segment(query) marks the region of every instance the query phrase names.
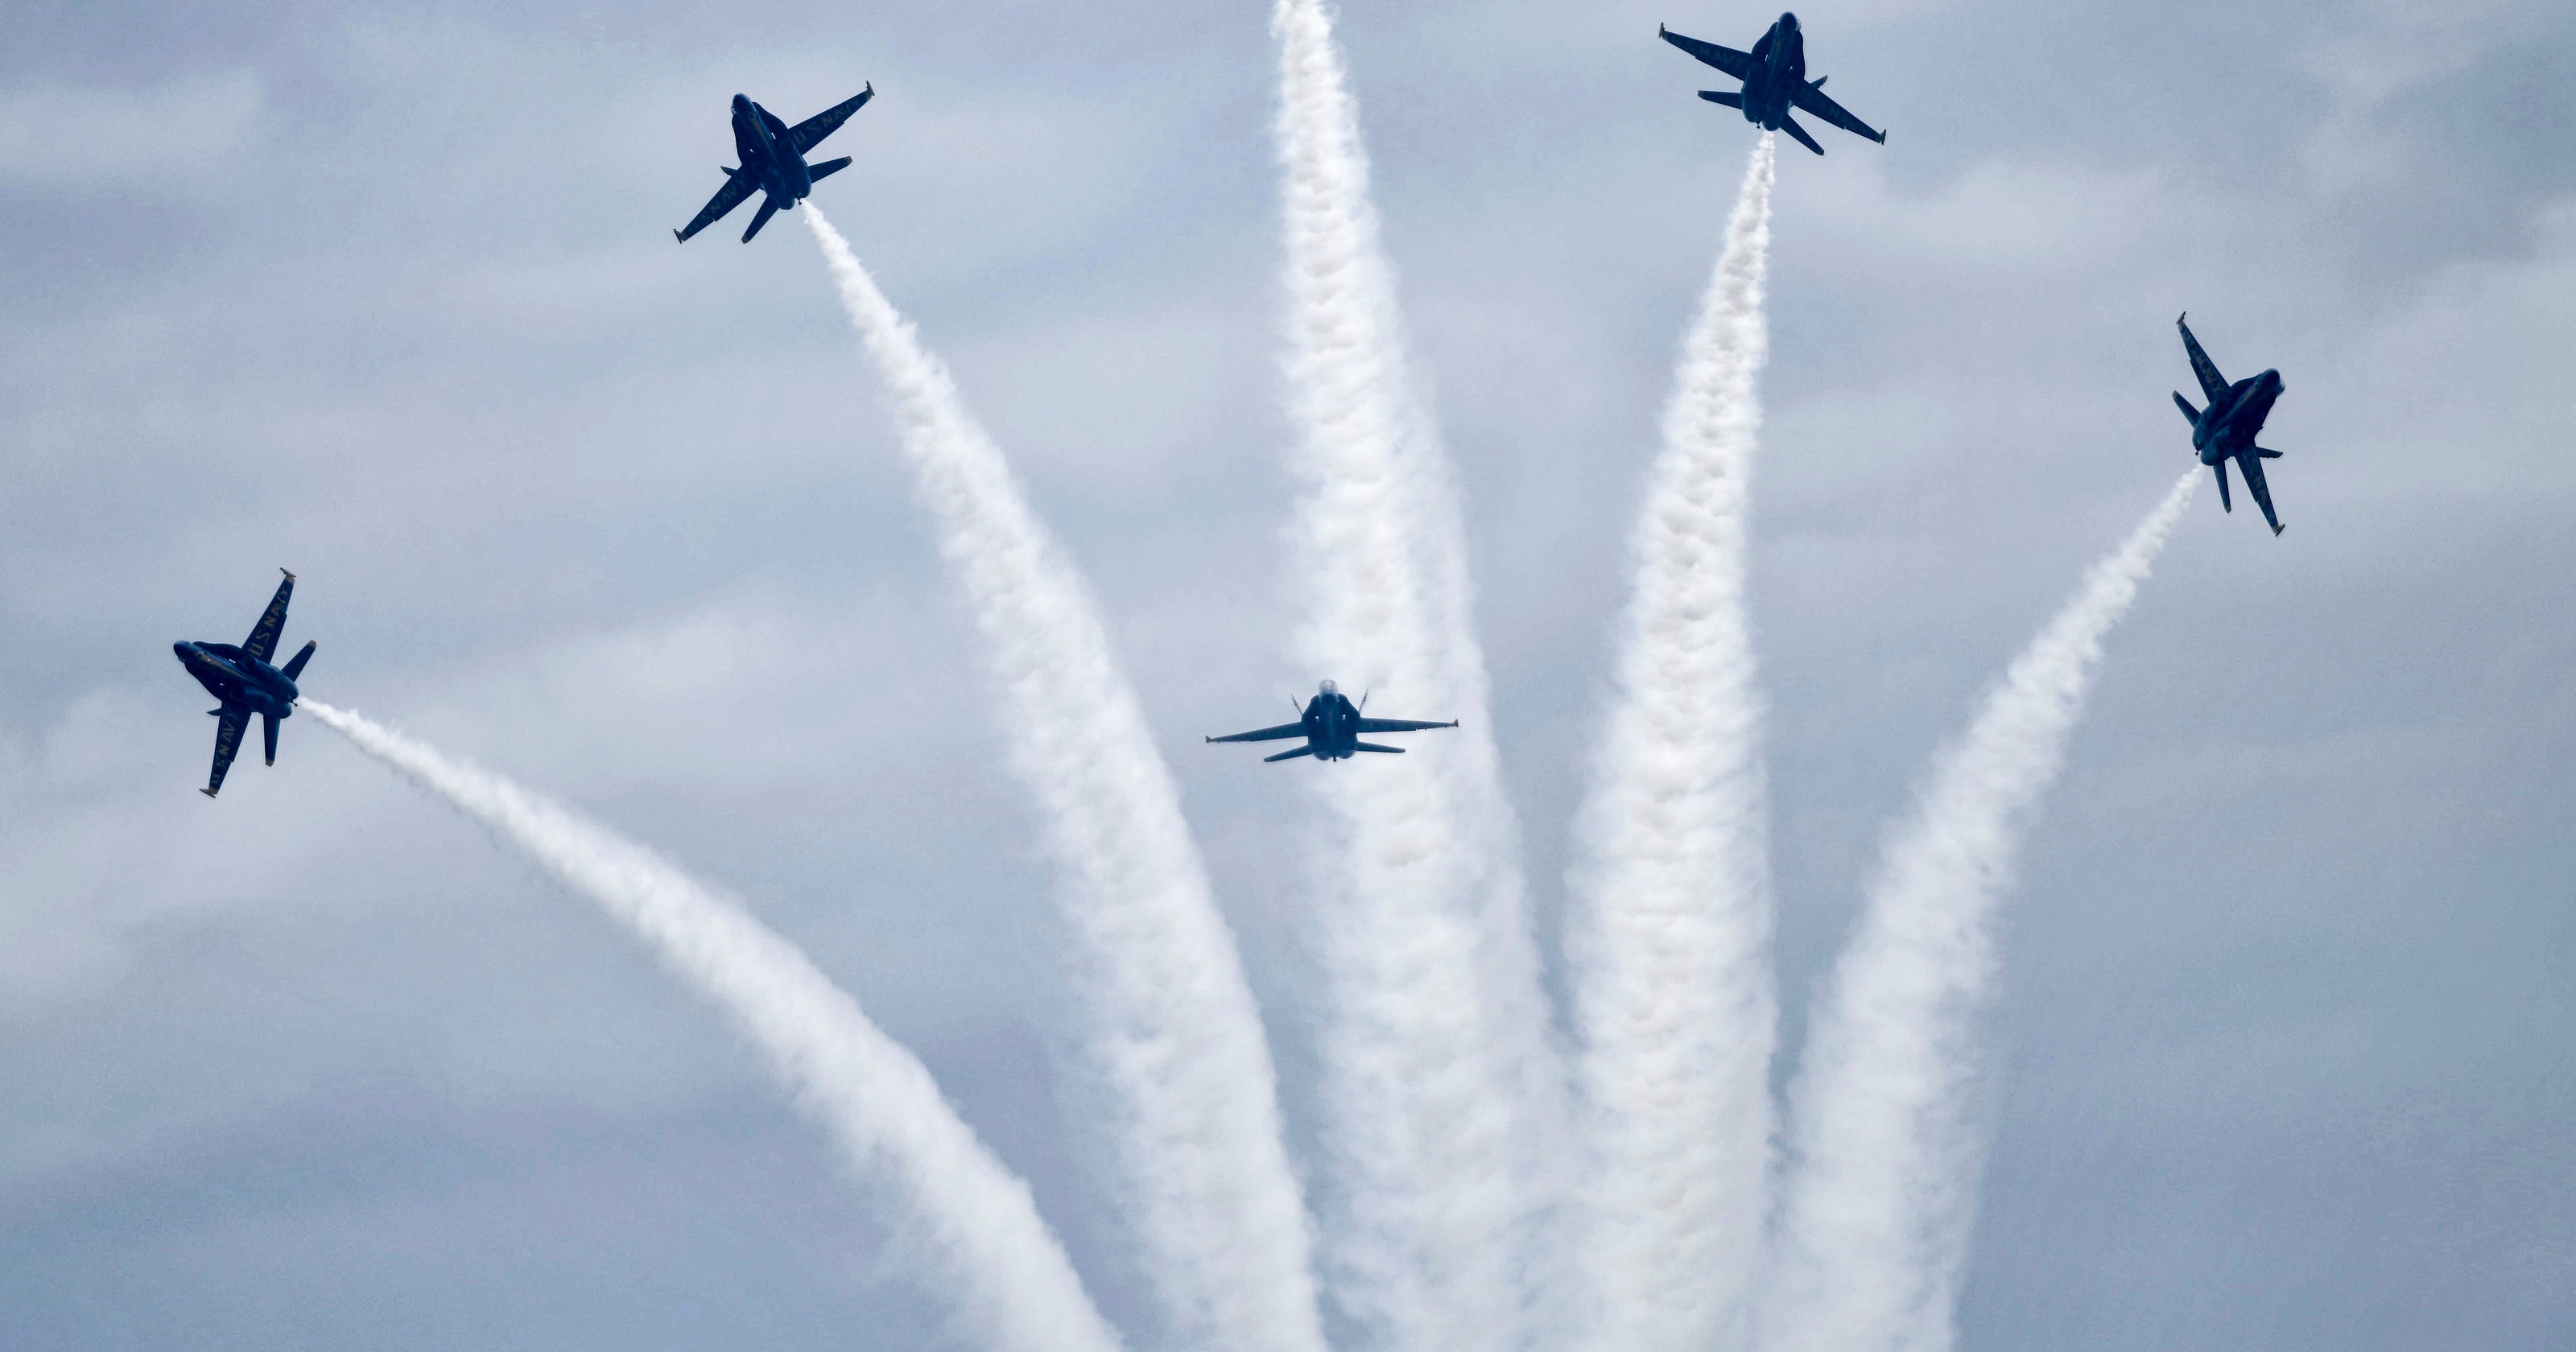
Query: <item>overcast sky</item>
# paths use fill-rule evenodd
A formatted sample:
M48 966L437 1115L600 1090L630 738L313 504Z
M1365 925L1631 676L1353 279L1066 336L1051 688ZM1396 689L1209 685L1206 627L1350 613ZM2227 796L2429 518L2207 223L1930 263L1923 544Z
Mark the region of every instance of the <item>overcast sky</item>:
M1255 969L1301 1141L1313 1131L1299 774L1198 737L1268 723L1324 673L1289 667L1281 316L1266 6L1159 2L818 6L47 4L14 5L0 67L0 846L0 1346L34 1349L776 1349L941 1346L940 1302L889 1277L871 1207L738 1047L589 909L306 719L202 799L212 721L168 643L245 634L284 564L301 576L286 642L321 641L304 685L564 797L741 894L923 1056L981 1134L1027 1176L1110 1316L1158 1346L1066 1052L1047 880L962 615L915 510L882 401L801 228L670 242L731 162L725 103L739 89L795 121L873 81L880 96L825 147L856 161L815 196L944 356L1101 595ZM1789 1032L1851 918L1879 830L1998 667L2189 462L2178 310L2231 376L2277 365L2280 540L2204 492L2122 631L2012 901L1981 1217L1961 1319L1969 1349L2562 1349L2576 1343L2576 480L2576 7L2543 3L1867 3L1806 11L1811 71L1891 139L1782 150L1753 579L1772 730ZM1753 137L1654 25L1748 46L1771 12L1605 0L1351 4L1342 18L1412 332L1466 490L1498 726L1550 932L1632 511L1670 369Z

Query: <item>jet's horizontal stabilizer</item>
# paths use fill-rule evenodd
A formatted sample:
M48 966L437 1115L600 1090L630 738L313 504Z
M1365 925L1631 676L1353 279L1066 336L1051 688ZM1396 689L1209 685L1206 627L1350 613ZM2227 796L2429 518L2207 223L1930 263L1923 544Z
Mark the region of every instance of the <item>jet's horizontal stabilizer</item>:
M2222 460L2212 465L2216 479L2223 510L2232 514L2232 505L2225 461Z
M2276 450L2257 447L2256 452L2259 457L2265 459L2278 459L2284 454Z
M2196 409L2184 395L2177 391L2173 393L2173 398L2177 406L2184 414L2187 420L2193 423L2196 428L2201 417L2201 411Z
M1794 118L1783 117L1781 121L1781 129L1814 153L1820 156L1825 153L1823 148Z
M318 645L318 641L309 641L282 669L282 674L290 681L296 680L314 654Z
M265 763L272 766L275 762L279 724L277 716L273 714L263 714L263 728Z
M1313 754L1312 744L1292 750L1263 758L1265 763L1277 762Z
M1406 749L1402 747L1364 742L1354 742L1355 750L1387 754L1404 754Z
M818 182L829 175L849 165L852 161L851 157L844 156L834 160L809 166L809 180Z
M780 207L776 197L766 197L749 226L741 238L741 242L748 243L766 224Z
M1697 95L1705 100L1727 106L1741 108L1742 98L1740 93L1703 90Z

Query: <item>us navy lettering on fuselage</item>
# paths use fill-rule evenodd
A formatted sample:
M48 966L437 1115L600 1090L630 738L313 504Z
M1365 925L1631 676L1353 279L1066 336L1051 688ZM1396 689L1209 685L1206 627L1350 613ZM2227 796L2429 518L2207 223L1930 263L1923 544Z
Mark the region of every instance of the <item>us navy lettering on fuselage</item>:
M739 165L721 170L728 180L689 224L673 233L682 242L732 211L756 191L764 193L764 201L741 240L747 244L778 210L792 209L810 194L815 182L852 163L848 156L810 166L803 157L873 97L872 83L862 93L792 127L743 94L733 96L730 114Z
M265 763L275 764L279 721L291 715L299 693L296 681L318 645L310 640L282 669L270 663L283 629L295 580L295 575L281 568L284 578L251 634L242 645L185 641L173 644L174 656L219 704L208 712L219 720L209 783L201 792L211 798L219 792L251 715L258 714L263 722Z
M1446 722L1368 718L1363 716L1366 696L1356 705L1340 692L1333 681L1326 680L1306 705L1298 722L1237 734L1206 738L1207 742L1251 742L1306 737L1307 746L1263 758L1269 763L1307 756L1327 761L1346 759L1358 752L1402 754L1406 748L1360 741L1362 735L1458 727L1456 720Z
M1785 132L1818 155L1825 154L1823 147L1791 116L1793 110L1803 110L1835 126L1875 142L1884 143L1887 133L1870 127L1822 93L1825 77L1807 81L1803 29L1794 13L1784 13L1747 53L1659 28L1661 38L1700 61L1742 81L1741 91L1700 91L1699 98L1741 110L1747 120L1766 130Z
M2214 469L2223 510L2232 513L2226 464L2232 460L2237 464L2249 491L2276 537L2285 529L2275 513L2262 460L2281 458L2281 453L2254 444L2285 385L2277 369L2270 369L2230 384L2197 342L2183 315L2176 320L2190 362L2208 407L2196 409L2180 391L2173 394L2174 401L2193 425L2193 447L2200 461Z

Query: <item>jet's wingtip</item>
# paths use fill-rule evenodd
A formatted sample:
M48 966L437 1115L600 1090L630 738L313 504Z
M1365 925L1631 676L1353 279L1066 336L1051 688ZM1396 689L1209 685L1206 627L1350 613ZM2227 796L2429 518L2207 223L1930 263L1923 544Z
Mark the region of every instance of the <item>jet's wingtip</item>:
M210 788L204 788L199 791L211 799L217 797L217 790Z
M2276 538L2283 533L2285 529L2285 525L2277 523L2272 525L2272 530Z
M275 762L273 758L268 758L264 760L264 764L273 768Z
M295 580L296 575L289 570L281 566L280 571L289 582Z
M672 232L676 242L680 242L685 243L685 237L680 230L674 229Z
M2187 311L2177 315L2177 322L2178 327L2183 326L2187 318Z

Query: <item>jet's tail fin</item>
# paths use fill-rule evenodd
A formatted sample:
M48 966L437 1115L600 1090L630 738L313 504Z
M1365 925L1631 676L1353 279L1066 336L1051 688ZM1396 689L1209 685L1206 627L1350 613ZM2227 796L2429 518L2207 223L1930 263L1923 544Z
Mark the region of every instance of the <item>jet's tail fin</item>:
M2277 459L2282 458L2283 453L2276 450L2257 447L2256 452L2261 459Z
M1783 116L1780 128L1814 153L1820 156L1826 153L1823 148L1794 118Z
M1265 763L1272 763L1313 754L1313 748L1311 744L1300 747L1292 750L1263 758Z
M1388 745L1363 742L1354 742L1355 748L1360 751L1388 754L1404 754L1406 748Z
M266 764L273 766L275 761L279 728L279 721L276 715L263 713L264 752Z
M316 650L318 642L309 640L303 647L282 669L282 674L290 681L297 680Z
M818 182L829 175L849 165L852 161L851 157L845 156L827 162L811 165L808 170L809 180Z
M2173 399L2188 421L2197 427L2201 417L2201 411L2196 409L2182 393L2177 391L2173 393Z
M2222 460L2212 465L2216 479L2223 510L2232 514L2232 507L2228 478L2226 472L2226 461Z
M741 242L748 243L765 225L778 210L778 199L774 197L765 197L759 210L741 238Z
M1741 93L1699 90L1699 97L1710 102L1741 109L1742 104Z

